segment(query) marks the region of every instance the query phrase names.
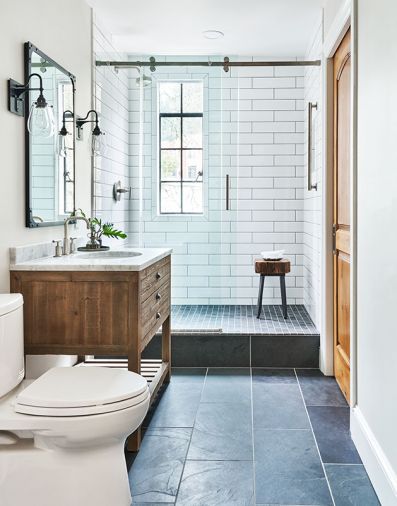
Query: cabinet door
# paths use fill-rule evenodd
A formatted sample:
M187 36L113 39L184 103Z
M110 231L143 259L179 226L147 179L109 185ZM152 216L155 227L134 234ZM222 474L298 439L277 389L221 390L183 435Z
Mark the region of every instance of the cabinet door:
M25 279L22 274L21 288L24 298L25 332L25 344L26 352L33 352L39 348L44 352L44 347L49 353L52 348L66 353L70 349L82 349L86 353L96 353L106 354L106 350L113 355L122 346L125 351L128 341L129 287L128 281L92 280L70 280L66 274L63 278L58 272L53 280L47 273L44 279Z

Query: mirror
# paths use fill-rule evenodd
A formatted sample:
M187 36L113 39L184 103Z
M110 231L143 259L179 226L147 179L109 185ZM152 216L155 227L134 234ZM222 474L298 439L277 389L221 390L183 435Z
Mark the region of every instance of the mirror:
M26 227L37 227L59 225L75 210L75 113L74 109L75 91L75 77L27 41L25 45L25 83L31 73L38 73L42 78L45 98L52 107L55 121L55 134L51 137L43 137L32 135L26 130ZM28 118L31 106L38 98L39 90L30 90L28 99L25 103L25 117ZM65 137L65 149L59 150L59 132L62 128L64 116L66 129L68 133Z

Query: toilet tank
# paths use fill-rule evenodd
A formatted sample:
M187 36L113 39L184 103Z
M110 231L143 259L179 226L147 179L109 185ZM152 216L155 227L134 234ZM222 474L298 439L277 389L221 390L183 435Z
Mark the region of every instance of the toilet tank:
M0 397L4 396L19 384L24 379L24 346L23 323L23 298L21 294L0 294Z

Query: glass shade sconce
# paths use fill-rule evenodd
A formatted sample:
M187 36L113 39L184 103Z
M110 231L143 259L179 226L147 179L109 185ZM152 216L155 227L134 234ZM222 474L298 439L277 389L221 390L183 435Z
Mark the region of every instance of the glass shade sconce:
M82 139L82 129L85 123L96 123L91 133L91 151L93 156L103 156L106 152L107 146L106 141L106 137L105 133L101 130L99 126L98 113L93 109L87 112L87 115L83 118L79 118L76 120L77 134L77 139ZM94 119L87 119L93 114Z
M28 100L28 91L39 91L38 97L31 105L27 121L27 129L31 135L47 138L53 136L55 131L55 124L52 106L50 106L44 96L44 93L42 77L36 73L29 74L26 85L23 85L12 79L8 79L8 107L9 111L23 117L25 116L26 105L25 101ZM39 88L34 88L29 86L30 80L34 77L39 78Z
M67 135L71 135L66 128L67 118L71 118L73 123L73 116L74 118L73 111L67 110L63 112L62 119L62 126L58 134L57 150L57 154L61 157L66 158L69 150L74 148L69 148L66 141Z

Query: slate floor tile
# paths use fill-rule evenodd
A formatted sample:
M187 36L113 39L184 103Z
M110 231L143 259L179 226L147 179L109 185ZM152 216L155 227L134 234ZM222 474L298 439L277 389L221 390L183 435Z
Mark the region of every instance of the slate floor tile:
M335 407L331 406L323 407L309 406L308 411L323 463L361 464L361 460L350 435L350 409L347 407Z
M204 381L179 381L179 377L177 381L172 380L165 390L153 413L149 416L150 422L149 424L150 428L161 427L193 427L195 418L201 397L202 388Z
M380 506L380 503L369 479L363 465L338 465L326 464L325 468L334 498L336 506Z
M267 368L252 368L252 379L253 383L278 384L297 384L297 381L294 369L290 368L279 369Z
M185 466L176 504L178 506L254 506L254 500L253 466L252 462L237 461L229 462L222 461L212 462L207 462L187 461Z
M251 397L251 382L250 369L248 368L235 369L223 368L209 368L208 371L202 394L201 402L225 403L228 402L249 402Z
M191 460L252 460L252 424L250 404L238 403L201 403L198 411L187 458Z
M145 434L140 450L129 473L130 486L133 499L133 505L136 502L151 502L174 503L181 477L192 430L180 428L178 429L148 429Z
M207 368L195 368L177 367L172 369L172 374L171 378L173 383L180 383L184 384L191 383L199 383L203 384L206 376Z
M305 402L307 406L347 406L347 403L337 384L335 379L332 377L324 376L319 369L296 369L297 374Z
M254 429L256 499L257 504L294 505L311 505L332 506L332 500L312 433L308 430L272 430Z
M131 506L174 506L175 503L171 502L173 503L167 502L168 503L160 502L154 502L156 503L150 502L135 502L131 503Z
M310 429L310 425L300 390L297 384L273 384L259 383L253 382L253 424L254 428L274 429Z

